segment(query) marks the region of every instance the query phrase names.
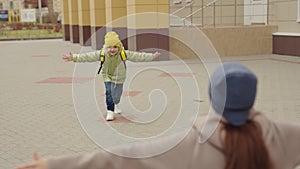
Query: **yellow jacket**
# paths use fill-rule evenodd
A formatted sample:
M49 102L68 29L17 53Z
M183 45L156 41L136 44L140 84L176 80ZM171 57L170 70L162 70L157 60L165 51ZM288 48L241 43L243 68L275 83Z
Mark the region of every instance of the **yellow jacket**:
M103 77L104 82L124 83L124 82L126 78L126 69L120 56L121 48L122 50L122 44L117 54L113 56L109 54L105 51L105 61L102 68L101 73ZM131 51L125 50L126 56L127 56L127 60L134 62L139 62L152 61L154 57L152 53L138 52ZM100 53L102 49L98 51L78 54L73 54L73 61L76 62L93 62L100 61ZM106 49L104 47L103 50L104 50Z

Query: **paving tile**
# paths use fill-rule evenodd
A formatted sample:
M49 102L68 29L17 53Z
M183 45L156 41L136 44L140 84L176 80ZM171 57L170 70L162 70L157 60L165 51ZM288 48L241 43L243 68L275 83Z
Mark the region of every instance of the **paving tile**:
M75 53L83 50L80 45L60 40L38 40L40 41L1 42L1 57L4 61L0 63L1 90L0 95L0 169L13 168L21 163L26 162L32 158L32 152L37 151L43 156L62 155L75 153L90 152L100 148L88 137L78 119L74 105L71 83L80 84L94 81L103 85L101 78L97 79L90 77L77 78L72 77L74 70L75 64L71 62L65 63L60 56L71 51ZM127 99L135 100L136 108L146 108L150 106L144 94L149 92L154 83L162 84L167 89L172 101L167 109L163 118L148 124L138 125L127 119L136 119L131 116L126 118L121 115L116 115L116 119L108 123L126 135L135 136L153 136L168 124L173 124L168 115L173 113L177 104L175 95L178 91L178 87L173 87L174 83L168 83L169 77L188 78L195 78L198 84L200 98L190 98L191 103L200 105L199 119L204 121L210 107L209 103L208 88L209 78L205 66L213 66L218 62L209 60L203 62L190 59L184 64L190 67L193 73L184 73L179 71L182 63L175 60L160 62L141 63L133 64L128 63L128 69L134 70L139 68L161 66L171 68L174 72L163 73L151 72L143 74L142 80L137 80L134 85L121 95ZM295 57L276 55L257 55L255 56L245 56L221 57L223 62L233 61L243 63L257 74L259 81L257 97L255 108L264 113L272 119L300 123L300 65L300 57ZM105 107L104 95L98 94L99 90L95 90L95 95L99 97L101 107ZM99 115L94 119L99 126L107 122L103 118L99 119ZM112 134L108 132L100 136L105 139ZM88 110L86 116L91 115ZM31 50L34 45L36 50ZM146 86L147 90L142 89Z

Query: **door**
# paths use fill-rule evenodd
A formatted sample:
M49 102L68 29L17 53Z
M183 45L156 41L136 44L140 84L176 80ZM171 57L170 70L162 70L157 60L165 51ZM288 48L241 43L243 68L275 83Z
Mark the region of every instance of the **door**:
M244 5L245 3L244 10L244 23L245 25L258 24L263 24L263 25L267 24L268 12L268 0L244 0Z
M267 1L265 0L251 0L252 13L251 20L251 24L267 24L267 15L268 13L267 8L268 10L267 5Z

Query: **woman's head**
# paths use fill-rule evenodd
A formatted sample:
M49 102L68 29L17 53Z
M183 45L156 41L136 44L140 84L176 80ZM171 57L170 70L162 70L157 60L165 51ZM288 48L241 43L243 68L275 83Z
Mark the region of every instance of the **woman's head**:
M255 100L257 83L257 78L249 69L242 65L238 63L233 62L223 63L223 66L218 67L214 73L211 78L209 90L209 94L211 101L211 103L216 112L220 114L231 124L235 126L239 126L245 124L249 114L249 112L253 105Z
M264 141L262 130L259 124L248 118L251 109L255 100L257 84L257 78L251 71L244 66L238 63L229 62L222 65L224 66L217 68L211 78L209 92L211 103L216 112L224 117L228 122L222 122L222 130L225 131L225 137L222 137L222 140L225 159L225 169L273 169L273 163L271 159L267 148Z
M105 47L108 54L112 55L116 55L118 52L121 45L121 42L117 33L110 31L112 32L107 32L105 36L105 40L104 40L105 42L104 47Z

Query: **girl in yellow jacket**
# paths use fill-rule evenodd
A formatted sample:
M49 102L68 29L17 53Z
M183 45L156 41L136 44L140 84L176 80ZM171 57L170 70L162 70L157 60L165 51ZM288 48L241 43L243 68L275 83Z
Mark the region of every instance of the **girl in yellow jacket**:
M151 61L158 57L161 54L158 52L153 53L136 52L125 50L121 42L117 33L115 32L108 32L105 36L105 43L102 49L97 51L79 54L69 54L63 56L63 60L67 61L82 62L93 62L100 61L102 57L103 61L101 61L103 63L101 71L102 76L105 84L106 92L105 91L106 97L107 113L106 120L109 121L114 119L114 113L122 113L119 105L122 92L123 92L123 84L126 78L126 66L125 61L127 60L137 62ZM122 52L124 52L123 55L122 57Z

